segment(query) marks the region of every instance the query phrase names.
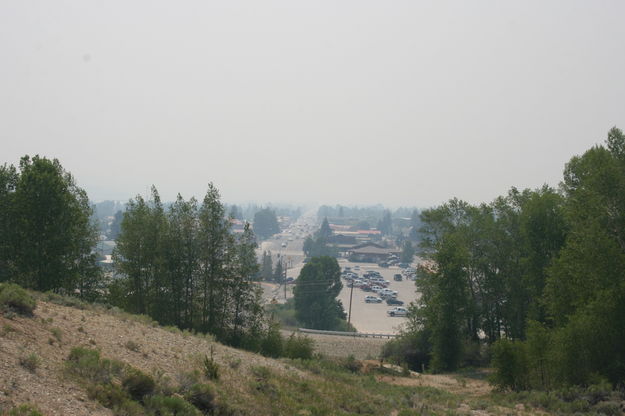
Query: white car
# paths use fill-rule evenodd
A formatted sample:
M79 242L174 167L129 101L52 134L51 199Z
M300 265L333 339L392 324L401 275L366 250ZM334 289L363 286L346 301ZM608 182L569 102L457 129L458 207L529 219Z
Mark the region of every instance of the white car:
M396 307L387 311L387 314L392 317L399 316L407 316L407 309L403 307Z
M391 296L396 297L398 294L398 292L387 288L384 288L378 292L377 293L384 296Z
M372 296L366 296L364 300L365 300L366 303L381 303L382 301L382 299L378 297Z

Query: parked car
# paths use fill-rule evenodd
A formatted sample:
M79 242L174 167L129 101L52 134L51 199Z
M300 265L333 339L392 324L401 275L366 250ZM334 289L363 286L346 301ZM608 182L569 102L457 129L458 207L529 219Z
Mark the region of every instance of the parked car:
M394 280L397 281L402 281L403 279L401 274L394 274Z
M396 307L387 311L387 314L392 317L399 316L407 316L407 310L403 307Z
M396 297L398 294L398 292L387 288L385 288L378 292L380 295Z
M390 297L386 299L387 306L388 305L404 305L404 302L395 298L391 297Z
M402 268L408 268L409 266L409 264L405 263L399 263L399 267Z
M374 296L366 296L365 298L365 302L368 303L381 303L382 301L382 299L378 297Z
M382 262L378 263L378 266L381 267L385 268L389 267L389 264L386 262Z

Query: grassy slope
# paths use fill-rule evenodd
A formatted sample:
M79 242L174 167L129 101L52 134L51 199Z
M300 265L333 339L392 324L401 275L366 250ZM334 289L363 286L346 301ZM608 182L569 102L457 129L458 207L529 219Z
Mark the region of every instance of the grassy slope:
M202 359L213 347L215 360L219 363L221 376L218 381L211 382L215 388L218 402L227 403L232 414L253 415L332 415L355 414L386 415L447 414L536 414L536 411L520 411L514 404L494 405L487 384L448 376L420 376L402 377L398 375L353 373L332 362L315 360L307 362L271 359L221 345L206 337L195 336L154 326L149 320L93 307L78 309L39 300L34 317L0 317L0 412L22 403L34 403L45 415L111 415L110 411L88 397L82 384L64 373L64 363L72 347L79 346L99 349L103 358L115 358L156 377L160 382L176 386L183 374L201 368ZM41 361L34 371L27 370L19 361L34 354ZM365 369L373 367L373 362L365 363Z

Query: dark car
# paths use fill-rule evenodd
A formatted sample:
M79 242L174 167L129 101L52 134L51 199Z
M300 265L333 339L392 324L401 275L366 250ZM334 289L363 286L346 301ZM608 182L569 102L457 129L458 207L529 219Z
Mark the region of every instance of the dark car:
M403 279L401 274L394 274L394 280L397 281L402 281L402 279Z
M404 302L395 298L389 297L391 298L387 298L386 301L387 305L404 305Z

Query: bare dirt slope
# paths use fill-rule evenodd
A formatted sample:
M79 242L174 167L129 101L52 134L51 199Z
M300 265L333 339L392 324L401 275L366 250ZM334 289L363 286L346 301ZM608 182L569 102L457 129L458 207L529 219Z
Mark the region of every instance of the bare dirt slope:
M124 314L112 315L104 311L76 309L40 301L33 317L16 317L9 319L0 315L0 412L23 403L35 404L45 415L112 415L111 411L88 399L83 388L64 373L64 362L73 346L82 346L99 349L103 357L113 357L150 374L161 372L161 377L169 377L174 381L184 372L198 367L203 357L209 354L212 345L215 360L224 365L224 371L246 371L246 366L263 365L277 371L299 372L278 361L221 345L208 339L168 331L162 328L139 322L133 317ZM34 356L41 362L33 372L19 362L30 356ZM225 377L224 380L236 380L236 377Z

